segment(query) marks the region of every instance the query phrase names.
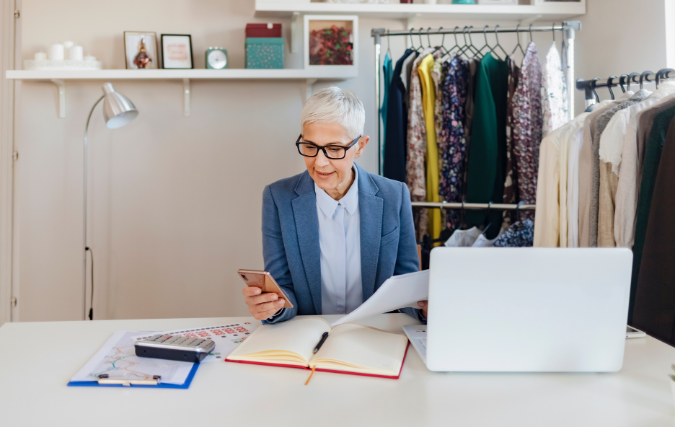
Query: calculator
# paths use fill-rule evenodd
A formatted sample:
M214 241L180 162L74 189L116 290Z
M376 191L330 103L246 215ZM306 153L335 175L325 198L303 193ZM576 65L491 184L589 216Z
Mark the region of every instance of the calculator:
M210 338L199 338L165 334L158 334L146 339L138 341L134 343L136 356L141 357L192 362L199 363L215 348L215 342Z

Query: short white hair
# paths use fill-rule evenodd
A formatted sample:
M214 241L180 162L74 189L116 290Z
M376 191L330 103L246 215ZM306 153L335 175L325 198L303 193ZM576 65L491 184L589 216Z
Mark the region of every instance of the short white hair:
M303 108L301 115L301 126L310 123L337 123L346 128L350 138L355 138L363 134L365 123L365 110L361 101L353 92L333 86L317 92L308 99Z

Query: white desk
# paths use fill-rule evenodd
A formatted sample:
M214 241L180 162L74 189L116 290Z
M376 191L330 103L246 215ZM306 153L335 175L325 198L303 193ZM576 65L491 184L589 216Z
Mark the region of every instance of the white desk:
M675 411L667 375L675 357L674 349L652 338L628 340L624 368L619 374L549 375L519 374L442 374L429 372L411 346L400 380L393 380L316 372L309 386L303 386L308 374L301 370L216 362L201 366L189 390L122 388L65 387L68 381L103 344L115 330L164 330L248 321L243 318L216 318L212 319L184 319L30 323L5 324L0 330L0 426L154 426L254 426L495 426L542 427L625 426L674 427ZM368 324L391 330L416 322L404 314L382 315Z

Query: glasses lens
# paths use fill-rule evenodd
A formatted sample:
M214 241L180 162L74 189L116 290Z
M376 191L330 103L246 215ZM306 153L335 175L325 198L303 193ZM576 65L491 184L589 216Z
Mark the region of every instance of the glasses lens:
M328 154L327 158L336 159L341 159L345 157L345 153L346 151L344 147L338 146L328 146L326 147L326 151Z
M317 155L318 149L315 145L302 143L298 145L298 147L300 152L303 156L307 156L312 157Z

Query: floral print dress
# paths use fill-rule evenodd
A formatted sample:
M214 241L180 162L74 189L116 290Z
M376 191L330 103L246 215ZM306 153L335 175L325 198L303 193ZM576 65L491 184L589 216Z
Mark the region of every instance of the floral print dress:
M536 204L536 191L539 156L539 149L542 138L542 129L543 125L541 91L542 77L541 64L539 60L537 49L535 43L530 43L524 57L518 85L512 101L513 117L513 153L515 158L517 174L517 185L520 201L529 204ZM523 215L530 217L531 213Z
M450 60L443 63L443 78L440 83L439 88L441 99L441 118L439 142L440 162L440 176L439 191L441 199L448 202L462 202L463 184L466 150L465 127L466 112L465 107L468 94L469 74L469 64L458 56L453 56ZM459 212L455 210L447 211L446 228L454 230L460 226Z
M555 130L569 121L569 105L567 93L567 85L563 71L559 52L554 41L546 57L546 64L543 71L542 88L543 120L543 137Z

